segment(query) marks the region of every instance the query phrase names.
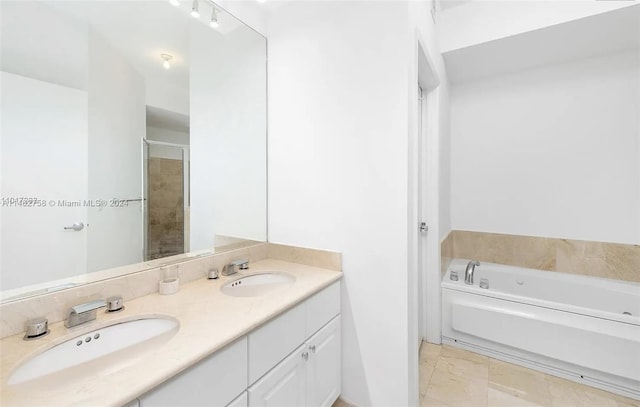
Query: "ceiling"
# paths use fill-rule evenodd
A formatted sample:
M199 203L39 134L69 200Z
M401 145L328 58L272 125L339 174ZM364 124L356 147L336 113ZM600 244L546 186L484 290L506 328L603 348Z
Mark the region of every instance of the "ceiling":
M640 4L636 5L509 37L443 53L449 80L453 83L472 80L529 69L546 65L567 62L574 60L633 50L640 52Z

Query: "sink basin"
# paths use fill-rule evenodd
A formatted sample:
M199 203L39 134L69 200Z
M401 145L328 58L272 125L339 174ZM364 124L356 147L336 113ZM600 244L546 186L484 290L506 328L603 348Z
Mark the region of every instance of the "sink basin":
M110 364L126 362L133 356L139 355L141 350L148 350L153 348L154 344L163 343L177 332L179 328L179 321L169 317L151 317L112 324L75 337L52 347L22 363L10 376L7 383L13 385L33 380L56 373L60 375L63 371L77 375L86 373L88 369L94 373L99 369ZM161 341L157 339L166 339Z
M270 292L276 289L288 286L295 282L295 277L289 274L280 272L266 272L242 277L226 283L221 288L222 293L232 296L239 297L251 297L260 296Z

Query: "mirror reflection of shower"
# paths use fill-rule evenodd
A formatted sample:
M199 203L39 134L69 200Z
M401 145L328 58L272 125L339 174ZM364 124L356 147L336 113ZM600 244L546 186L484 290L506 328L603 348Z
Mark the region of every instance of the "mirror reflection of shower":
M155 107L147 106L147 127L146 138L143 142L143 167L144 189L146 196L144 222L144 260L151 260L189 252L189 124L189 116Z

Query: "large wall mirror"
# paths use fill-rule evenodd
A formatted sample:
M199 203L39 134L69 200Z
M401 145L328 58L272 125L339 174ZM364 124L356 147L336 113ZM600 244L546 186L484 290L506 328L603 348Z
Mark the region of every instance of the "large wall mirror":
M0 252L2 301L6 301L52 291L192 257L266 241L266 39L208 0L190 1L9 0L0 2L1 175Z

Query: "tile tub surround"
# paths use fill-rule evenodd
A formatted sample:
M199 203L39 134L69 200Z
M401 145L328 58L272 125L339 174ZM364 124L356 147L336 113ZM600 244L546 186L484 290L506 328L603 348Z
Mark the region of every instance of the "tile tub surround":
M640 402L601 390L522 367L464 350L448 346L421 343L419 377L420 389L420 406L461 407L585 407L640 407Z
M465 231L454 230L441 243L441 258L442 270L446 270L451 258L464 258L536 269L586 275L627 281L640 282L640 245L634 245L527 236Z
M106 298L113 295L121 295L126 303L131 300L158 292L158 283L161 277L161 267L157 263L158 267L117 277L105 279L65 290L0 304L0 338L24 332L24 322L30 319L43 316L48 318L50 325L66 318L66 313L71 306L99 298ZM270 257L296 263L314 266L341 272L341 255L338 253L265 243L261 243L248 247L244 247L215 254L178 262L180 282L181 286L192 281L205 278L209 269L215 267L221 272L224 265L237 258L248 258L250 262L250 270L253 263ZM271 245L275 247L274 256L268 256Z
M183 285L177 294L164 296L155 293L126 302L124 311L117 314L98 313L97 321L69 330L60 322L50 325L51 334L36 341L23 341L21 333L1 340L2 352L1 358L2 390L0 402L3 406L67 405L121 406L246 334L263 323L285 311L341 278L342 272L266 258L253 264L248 272L243 272L239 275L271 270L277 270L293 274L297 279L292 285L259 297L233 297L222 294L219 290L222 285L239 276L221 277L217 280L199 279ZM155 348L149 349L133 358L119 358L117 353L103 358L111 358L107 374L72 375L74 371L61 372L56 376L12 386L6 386L8 375L20 363L32 355L50 346L109 324L146 315L166 315L178 319L180 328L174 336Z
M441 259L440 266L441 276L444 276L451 262L454 258L453 238L454 234L452 231L447 236L441 243Z

